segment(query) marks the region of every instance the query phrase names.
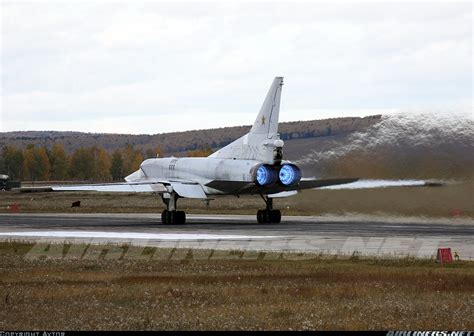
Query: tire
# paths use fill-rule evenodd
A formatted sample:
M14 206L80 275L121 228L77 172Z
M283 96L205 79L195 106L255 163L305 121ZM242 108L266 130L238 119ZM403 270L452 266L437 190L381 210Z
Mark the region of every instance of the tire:
M161 214L161 218L162 224L166 225L167 224L168 224L167 220L167 216L168 210L163 210Z
M184 211L177 211L176 214L176 224L185 224L186 220L186 215Z
M271 221L271 211L269 210L264 210L262 211L263 215L262 214L263 222L265 223L270 223Z
M169 223L173 225L176 224L176 211L168 211L169 215Z
M166 218L166 224L167 224L171 225L175 223L175 212L173 211L167 211Z
M280 223L281 221L281 214L280 210L271 210L270 215L271 224L272 223Z

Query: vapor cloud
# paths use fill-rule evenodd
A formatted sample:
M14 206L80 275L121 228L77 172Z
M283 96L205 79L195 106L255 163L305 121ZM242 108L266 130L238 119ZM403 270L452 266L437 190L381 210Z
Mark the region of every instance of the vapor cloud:
M472 177L474 172L474 121L471 108L459 108L451 110L422 111L418 110L403 111L383 116L380 122L372 126L365 132L359 132L351 135L346 143L336 145L331 150L321 151L315 150L310 154L301 159L298 163L304 166L306 171L315 175L336 174L372 178L465 178Z

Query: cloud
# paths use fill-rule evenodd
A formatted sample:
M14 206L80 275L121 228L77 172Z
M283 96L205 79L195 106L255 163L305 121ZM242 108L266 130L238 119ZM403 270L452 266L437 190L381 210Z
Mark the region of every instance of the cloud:
M122 129L120 122L135 120L135 132L156 132L206 127L212 125L227 126L242 119L229 116L240 115L250 123L258 110L273 77L283 74L286 83L282 101L282 119L305 119L313 110L315 115L334 116L411 107L440 106L472 103L472 3L404 3L327 4L270 2L262 3L240 2L212 3L138 2L123 4L113 2L89 3L67 3L42 1L37 3L2 2L2 106L0 130L43 129L64 129L83 131L100 131L101 127ZM161 120L152 128L146 123Z

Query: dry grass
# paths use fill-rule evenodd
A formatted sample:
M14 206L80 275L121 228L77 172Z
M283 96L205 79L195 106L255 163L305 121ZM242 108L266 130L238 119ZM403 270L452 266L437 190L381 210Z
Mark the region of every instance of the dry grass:
M306 190L296 196L275 200L275 207L280 208L284 215L310 215L360 213L365 214L379 214L404 216L450 217L459 210L462 216L474 218L474 180L469 180L440 187L415 187L356 190ZM106 212L148 212L155 213L160 212L164 207L159 197L147 194L65 193L35 193L25 194L14 192L5 192L0 194L0 212L8 212L7 206L13 203L20 204L20 212L79 212L83 213ZM230 196L211 201L209 209L204 201L186 199L180 200L179 206L188 212L195 213L224 213L255 214L256 210L263 207L263 202L258 196L237 198ZM71 208L71 203L81 199L81 208Z
M0 329L221 329L394 329L465 330L474 328L474 263L464 262L451 265L440 265L428 260L400 259L327 259L317 258L297 261L260 259L251 261L237 260L87 260L80 259L29 260L22 257L32 245L16 243L0 243ZM161 251L150 249L148 256Z

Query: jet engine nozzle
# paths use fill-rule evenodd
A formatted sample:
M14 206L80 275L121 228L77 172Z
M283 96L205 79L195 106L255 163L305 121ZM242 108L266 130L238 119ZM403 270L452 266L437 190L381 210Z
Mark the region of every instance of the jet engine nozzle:
M267 165L265 164L260 166L256 169L255 178L256 183L261 186L266 186L272 184L276 182L278 177L278 173L274 166Z
M301 171L296 165L290 164L284 164L281 168L278 175L280 181L283 185L287 186L291 186L297 184L300 180L302 176Z

